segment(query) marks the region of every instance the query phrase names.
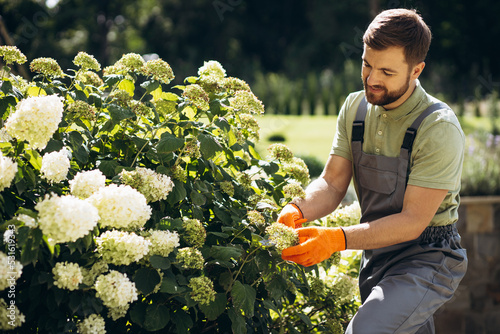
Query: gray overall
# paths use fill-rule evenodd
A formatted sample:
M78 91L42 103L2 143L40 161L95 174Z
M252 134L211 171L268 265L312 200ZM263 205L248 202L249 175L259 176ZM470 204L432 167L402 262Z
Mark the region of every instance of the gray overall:
M446 226L436 227L427 227L418 239L383 248L364 251L361 263L359 283L362 305L348 326L346 333L353 334L404 333L434 333L433 314L446 302L451 299L465 273L467 265L466 251L460 246L460 237L454 224ZM401 212L409 171L409 163L412 145L418 128L423 119L432 112L447 107L445 104L437 103L424 110L407 131L398 157L389 157L367 154L362 151L362 145L364 134L364 121L367 110L367 102L363 98L358 109L352 135L352 149L355 178L362 214L361 223L368 223L381 217Z

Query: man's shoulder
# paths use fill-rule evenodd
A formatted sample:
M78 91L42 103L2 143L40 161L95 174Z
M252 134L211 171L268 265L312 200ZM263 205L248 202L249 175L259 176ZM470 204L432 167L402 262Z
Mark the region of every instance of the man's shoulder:
M455 113L451 107L447 104L439 99L427 94L428 100L428 106L439 104L442 106L428 116L422 125L425 127L434 126L441 124L451 124L455 127L461 132L462 131L460 123Z

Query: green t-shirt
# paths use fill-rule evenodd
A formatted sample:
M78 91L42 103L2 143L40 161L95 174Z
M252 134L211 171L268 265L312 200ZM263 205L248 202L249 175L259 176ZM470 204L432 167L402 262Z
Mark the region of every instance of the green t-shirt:
M458 220L458 208L460 201L459 194L463 161L464 143L464 135L459 122L451 108L434 112L425 118L417 131L410 159L410 171L408 184L422 187L440 189L447 189L448 193L429 225L434 226L441 226L451 224ZM363 146L363 151L368 154L381 155L392 157L398 157L406 130L418 116L422 112L430 105L440 101L425 92L417 79L417 85L411 96L400 106L391 110L386 110L382 107L368 104L367 113L365 120L365 130ZM364 95L364 91L349 94L339 114L336 133L334 139L331 154L341 156L352 161L351 141L352 125L360 102Z

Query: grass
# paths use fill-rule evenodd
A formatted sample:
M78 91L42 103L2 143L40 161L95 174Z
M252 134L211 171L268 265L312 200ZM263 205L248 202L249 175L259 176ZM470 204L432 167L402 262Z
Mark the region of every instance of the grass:
M325 163L329 155L336 128L337 116L295 116L273 115L266 115L259 119L261 140L257 143L256 148L260 155L264 158L267 154L267 148L272 142L267 139L272 135L281 135L286 139L283 143L287 145L292 150L296 156L304 157L305 156L312 156Z
M328 158L336 128L337 117L320 115L314 116L306 115L302 116L266 115L258 119L261 129L260 134L262 139L256 144L256 149L263 158L267 155L267 148L272 142L267 139L272 135L282 135L285 139L284 143L293 151L295 155L300 157L309 156L315 157L324 164ZM484 117L465 116L460 119L463 129L466 134L477 132L492 132L492 118ZM495 120L497 129L500 129L500 119Z

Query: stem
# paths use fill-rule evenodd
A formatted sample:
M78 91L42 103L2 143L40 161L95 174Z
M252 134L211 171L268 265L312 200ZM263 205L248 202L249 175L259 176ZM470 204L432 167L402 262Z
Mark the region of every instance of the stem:
M233 281L237 279L237 278L241 272L244 266L248 261L247 261L250 256L258 250L260 249L258 248L256 248L246 256L238 271L233 279Z

